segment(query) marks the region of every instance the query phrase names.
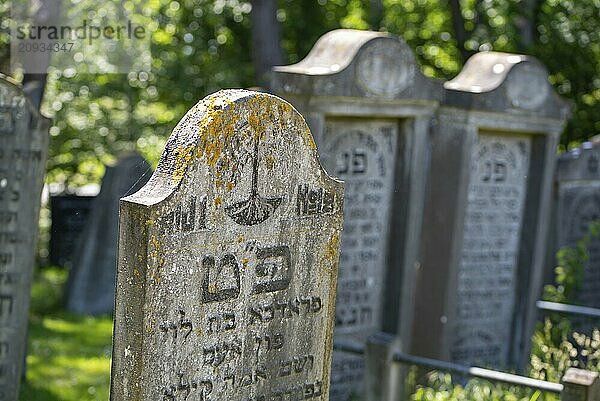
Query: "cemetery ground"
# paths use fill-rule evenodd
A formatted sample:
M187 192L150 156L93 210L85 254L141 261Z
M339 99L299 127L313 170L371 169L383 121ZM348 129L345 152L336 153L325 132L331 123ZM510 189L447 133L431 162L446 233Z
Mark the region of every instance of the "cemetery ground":
M63 288L67 278L67 271L61 268L48 267L37 269L33 283L30 315L27 366L27 377L22 386L19 401L107 401L109 396L112 327L114 323L109 315L95 317L67 312L62 307ZM533 348L529 376L557 382L572 361L588 361L583 366L594 371L600 371L600 332L596 331L592 337L578 336L570 340L565 336L570 330L569 320L554 315L539 324L533 337ZM428 373L426 386L418 386L411 399L417 401L436 401L474 400L483 401L558 400L558 396L515 386L495 384L475 379L468 381L440 371ZM408 379L412 381L418 372L415 367Z
M62 307L62 292L67 276L67 271L59 268L46 268L37 270L32 288L29 328L29 336L26 379L21 387L20 401L59 401L108 400L109 396L111 342L113 321L111 316L94 317L66 312Z

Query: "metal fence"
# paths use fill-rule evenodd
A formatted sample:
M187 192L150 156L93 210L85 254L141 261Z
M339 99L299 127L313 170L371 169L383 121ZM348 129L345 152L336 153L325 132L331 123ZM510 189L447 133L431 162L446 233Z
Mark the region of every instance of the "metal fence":
M555 383L489 369L471 367L449 362L412 355L394 350L394 336L384 333L378 333L370 337L366 345L347 341L335 340L334 349L355 354L364 355L366 361L365 394L365 401L397 401L402 399L403 393L403 387L398 369L399 365L412 365L459 374L468 377L483 379L491 382L511 384L549 393L559 394L562 401L600 401L600 380L597 373L571 368L567 372L563 378L563 383Z
M562 314L578 316L579 317L584 317L594 319L600 319L600 309L596 308L553 302L545 301L537 301L536 306L541 311L550 312L554 312Z

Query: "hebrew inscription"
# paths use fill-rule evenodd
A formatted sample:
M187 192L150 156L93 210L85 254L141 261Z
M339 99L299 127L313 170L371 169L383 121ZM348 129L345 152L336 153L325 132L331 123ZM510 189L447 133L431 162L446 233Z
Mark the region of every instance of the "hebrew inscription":
M36 250L37 224L47 148L47 121L33 109L18 86L4 80L0 74L0 401L17 401L20 376L24 359L29 298L31 279Z
M328 177L318 162L312 137L303 119L290 105L273 96L245 91L224 91L204 99L189 112L172 134L155 174L140 192L122 200L121 232L111 400L133 399L148 401L222 401L328 400L336 279L342 217L343 190L340 183ZM157 201L156 190L169 187L168 195ZM146 209L142 207L150 200L156 202ZM142 337L130 336L135 332L143 333Z
M531 138L524 136L511 136L480 133L472 159L462 245L461 261L459 267L456 320L453 330L454 339L451 345L451 357L453 361L470 364L506 365L508 356L511 328L507 323L512 321L515 300L517 260L522 224L531 146Z
M369 335L380 327L381 298L383 291L384 268L387 251L388 227L391 197L394 183L394 170L397 142L397 121L367 121L350 119L346 120L332 120L327 123L323 156L323 162L328 171L344 180L346 185L344 213L345 217L337 292L335 336L341 338L345 337L358 341L365 341ZM347 399L351 392L359 393L363 374L363 361L361 357L336 352L333 356L331 397L336 400Z

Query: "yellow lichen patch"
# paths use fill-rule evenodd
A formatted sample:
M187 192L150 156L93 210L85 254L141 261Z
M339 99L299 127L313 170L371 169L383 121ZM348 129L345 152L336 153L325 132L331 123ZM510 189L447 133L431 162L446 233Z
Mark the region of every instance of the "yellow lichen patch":
M334 232L332 236L330 237L326 246L325 253L325 258L329 260L335 260L335 258L337 258L339 247L339 234L338 232Z
M237 240L238 243L241 243L245 241L245 237L243 235L239 235L238 239Z
M215 182L215 186L218 190L219 189L223 186L222 180L220 179L216 179Z
M230 181L226 183L226 187L227 191L231 191L234 187L234 183Z
M249 260L250 259L244 258L242 260L242 267L243 269L247 269Z
M145 224L148 226L150 226L154 224L155 222L155 220L151 219L147 219L149 220L146 220Z
M160 283L160 272L165 263L164 253L161 245L154 235L151 239L151 243L153 250L151 251L149 263L150 264L152 260L154 263L154 268L151 273L151 277L157 284Z
M259 94L249 99L248 98L247 106L250 110L248 118L248 124L252 129L256 140L260 140L264 137L266 126L266 122L274 120L274 116L272 114L272 104L273 106L272 98L265 94Z
M174 151L175 163L175 168L173 174L173 180L178 183L182 178L187 168L193 159L194 155L195 146L191 145L189 146L183 146L179 147Z
M268 170L272 170L273 169L275 160L273 156L271 155L267 155L266 159L265 157L266 165Z
M222 198L219 196L217 196L214 201L214 203L215 207L219 207L222 203Z

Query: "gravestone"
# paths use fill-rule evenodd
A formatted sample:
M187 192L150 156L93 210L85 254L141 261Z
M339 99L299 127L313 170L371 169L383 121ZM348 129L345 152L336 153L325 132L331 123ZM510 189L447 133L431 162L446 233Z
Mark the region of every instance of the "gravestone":
M307 57L297 64L274 68L274 90L300 110L305 115L315 137L324 166L328 172L344 180L346 189L343 233L337 294L335 338L363 342L374 332L382 330L397 334L402 341L398 346L400 350L409 345L414 294L414 277L416 273L427 163L429 126L442 95L442 84L424 77L412 51L400 38L385 33L342 29L327 33L315 45ZM333 358L331 400L345 401L362 392L365 362L361 356L336 351Z
M417 290L419 295L416 312L420 318L415 323L413 352L425 356L448 359L460 363L492 366L497 369L523 368L529 357L530 338L536 317L535 303L540 296L550 214L550 199L556 146L568 113L567 104L557 96L548 82L546 69L532 57L494 52L483 52L472 57L458 76L445 84L446 96L439 113L433 149L423 233L422 261Z
M93 202L95 197L91 196L61 195L50 196L51 221L50 252L50 264L63 267L71 265L76 244L86 226Z
M591 142L586 142L580 147L560 156L557 163L556 186L556 223L555 231L557 246L554 251L561 247L568 246L572 247L587 234L589 224L593 221L600 219L600 138L594 137ZM571 301L581 305L600 308L600 238L592 238L588 247L589 260L585 263L581 278L581 285L576 294L576 298ZM555 259L551 258L551 266L555 266Z
M152 169L146 160L138 153L132 152L120 158L114 166L107 166L105 175L102 181L100 192L94 201L86 226L76 246L66 292L66 306L68 310L75 312L95 315L112 313L114 306L114 296L117 255L119 212L119 199L137 191L147 182L152 173Z
M16 401L25 355L30 289L37 247L38 219L48 143L49 120L39 114L18 85L7 77L0 75L0 401Z
M255 400L328 399L328 393L334 318L335 289L342 222L343 184L327 176L320 164L311 134L301 115L286 102L274 96L243 90L227 90L208 96L191 109L173 131L152 178L140 191L121 200L120 230L111 393L111 400Z

